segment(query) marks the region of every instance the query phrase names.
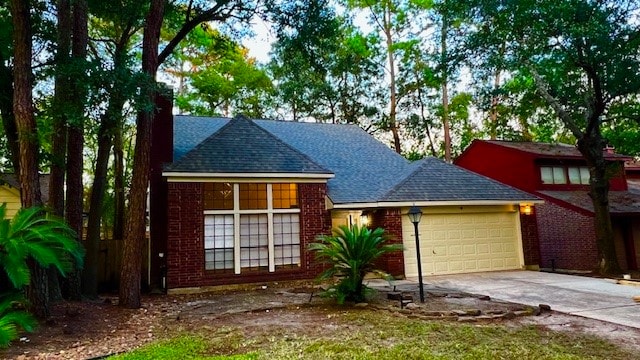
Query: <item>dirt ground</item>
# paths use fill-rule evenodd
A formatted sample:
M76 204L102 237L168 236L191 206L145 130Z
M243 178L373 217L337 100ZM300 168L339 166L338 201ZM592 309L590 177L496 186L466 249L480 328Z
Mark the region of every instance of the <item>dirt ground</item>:
M146 343L178 333L193 330L204 330L225 327L239 327L247 334L269 331L270 326L284 327L310 337L340 326L349 326L332 319L332 314L346 309L334 304L333 300L320 297L317 288L309 283L282 283L247 286L241 289L223 289L203 294L146 296L143 300L143 308L135 310L123 309L117 306L115 297L104 296L98 301L74 303L64 302L54 306L52 318L41 326L36 333L26 334L9 348L0 352L1 359L89 359L128 351ZM379 311L392 311L405 314L421 314L425 318L437 318L437 312L457 310L479 310L484 314L526 311L532 310L521 305L496 301L470 294L449 292L445 288L427 291L425 304L419 304L418 292L405 292L416 300L418 306L411 310L400 309L400 301L387 299L387 293L392 290L383 288L376 293L367 305L344 305L370 308ZM544 310L540 315L521 316L496 319L481 319L480 323L495 322L509 326L535 324L557 331L580 332L596 335L628 348L640 351L640 330L599 321ZM456 317L441 316L449 321L457 321Z

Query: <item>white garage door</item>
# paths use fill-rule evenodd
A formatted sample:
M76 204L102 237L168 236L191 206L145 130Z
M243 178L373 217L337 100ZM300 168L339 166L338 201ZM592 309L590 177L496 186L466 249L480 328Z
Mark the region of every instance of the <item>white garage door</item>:
M424 214L419 225L420 243L423 275L436 275L488 271L518 269L522 266L517 212L488 212L482 213L448 214ZM410 277L418 275L414 226L407 217L403 215L403 227L405 275Z

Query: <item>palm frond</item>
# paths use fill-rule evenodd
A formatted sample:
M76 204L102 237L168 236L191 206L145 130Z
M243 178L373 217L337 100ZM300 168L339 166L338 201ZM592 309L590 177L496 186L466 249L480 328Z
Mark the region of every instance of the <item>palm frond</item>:
M382 228L371 230L365 227L352 226L354 227L341 226L333 231L331 236L323 235L317 237L317 242L310 244L309 249L315 252L317 260L329 264L329 268L319 275L319 279L328 279L335 276L340 278L339 283L331 289L330 293L340 304L346 300L355 301L360 301L364 300L366 288L363 284L364 277L367 273L375 271L374 263L377 258L389 252L401 250L403 245L397 244L384 244L389 239Z

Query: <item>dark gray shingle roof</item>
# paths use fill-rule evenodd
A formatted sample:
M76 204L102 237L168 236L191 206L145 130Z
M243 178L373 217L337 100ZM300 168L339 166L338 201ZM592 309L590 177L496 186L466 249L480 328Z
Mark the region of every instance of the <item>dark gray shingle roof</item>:
M174 118L174 154L173 156L174 162L178 160L188 152L229 122L231 118L214 118L191 116L176 115Z
M608 200L611 214L640 214L640 194L630 188L630 191L610 191ZM575 206L593 213L593 202L587 191L541 191L540 193L551 198L559 200Z
M579 151L575 145L556 143L555 144L538 142L523 142L499 140L475 140L478 141L484 141L491 144L516 149L526 152L532 153L541 156L555 158L555 157L583 159L583 155ZM603 149L603 154L605 158L611 160L622 160L631 158L630 156L608 152Z
M356 125L345 125L265 120L243 120L254 127L243 124L232 132L230 119L183 116L174 116L174 158L178 161L168 167L167 171L183 171L180 164L189 162L193 167L189 172L207 172L206 167L214 166L217 172L265 172L263 162L267 163L272 161L269 156L262 158L247 156L246 152L252 148L265 154L285 147L287 153L298 152L318 166L335 174L335 178L328 179L328 194L334 204L357 203L415 201L495 200L502 201L538 200L538 198L450 164L434 159L411 163ZM255 135L256 128L265 131L257 137L249 135L248 129ZM214 139L224 130L224 143ZM267 141L264 133L270 134L272 140ZM277 166L288 166L283 159ZM217 163L224 162L224 170ZM266 150L263 146L270 146L270 150Z
M280 173L331 174L331 171L317 164L307 156L283 142L250 120L243 117L238 117L229 121L217 131L165 169L170 172L207 173Z
M336 177L328 181L328 190L329 196L334 203L356 203L375 202L403 177L410 172L409 162L404 158L376 139L356 125L313 123L301 123L281 121L257 120L257 124L311 158L319 164L333 171Z
M496 181L435 158L426 158L418 163L416 169L383 197L381 201L399 202L422 201L480 201L485 200L508 201L534 201L539 200L537 197L500 183Z

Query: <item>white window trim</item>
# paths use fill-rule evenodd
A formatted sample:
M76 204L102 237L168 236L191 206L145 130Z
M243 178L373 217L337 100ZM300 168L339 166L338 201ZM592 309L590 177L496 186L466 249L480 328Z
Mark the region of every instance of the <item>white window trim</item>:
M234 219L234 274L241 274L241 257L240 234L240 216L254 214L267 214L268 220L268 272L275 272L275 243L274 226L273 222L274 218L274 214L293 214L301 212L300 208L278 209L273 209L273 190L272 183L267 183L267 209L254 209L242 210L239 208L240 204L240 183L233 183L233 189L234 197L233 202L234 206L232 210L204 210L204 215L233 215Z

